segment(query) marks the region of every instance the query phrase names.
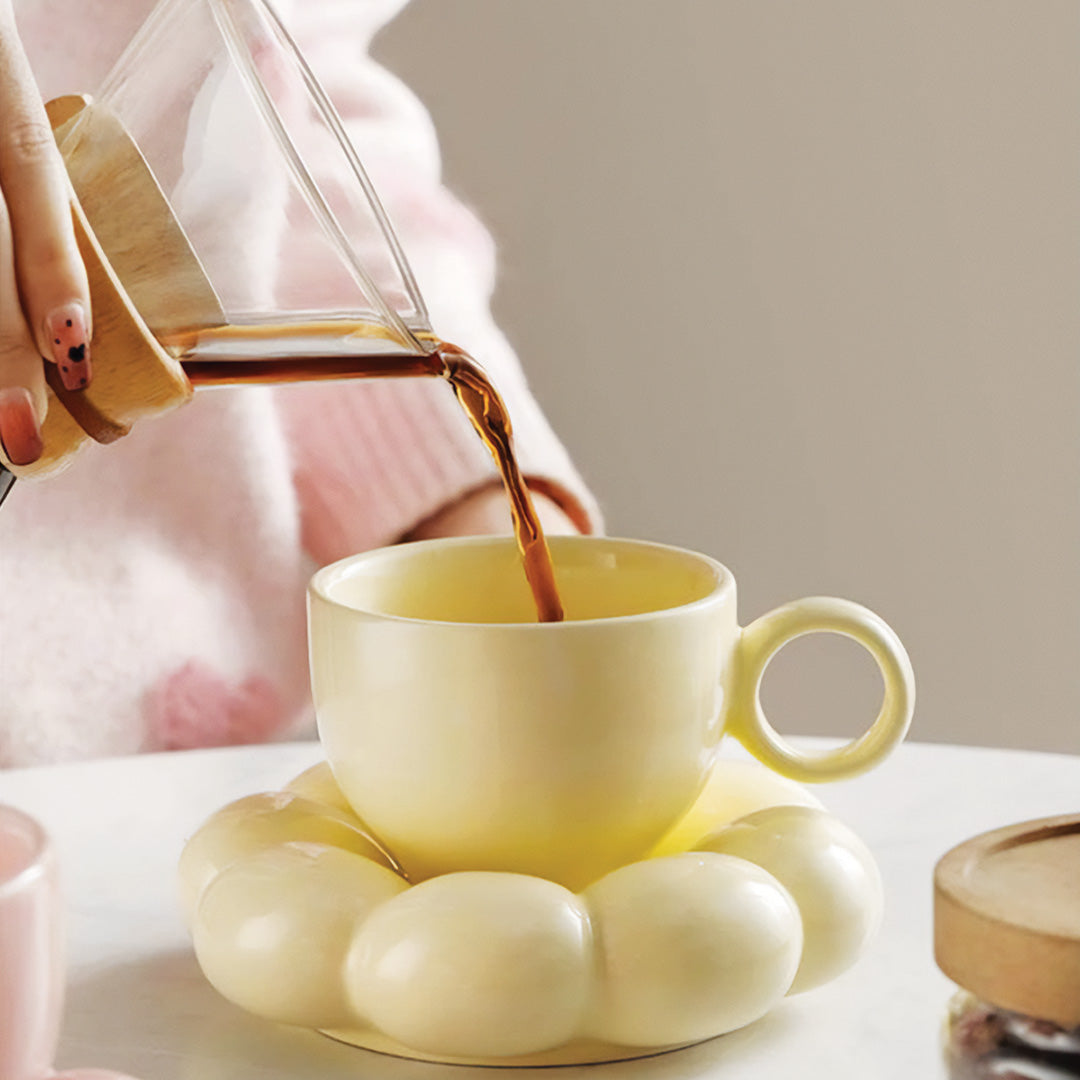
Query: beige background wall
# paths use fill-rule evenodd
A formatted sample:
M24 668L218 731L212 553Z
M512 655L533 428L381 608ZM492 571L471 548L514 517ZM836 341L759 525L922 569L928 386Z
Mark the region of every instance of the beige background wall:
M1064 0L417 0L378 40L376 52L426 100L440 128L449 183L480 212L500 240L502 265L496 311L523 357L539 396L607 508L610 532L662 539L715 554L737 572L743 621L786 599L813 592L852 596L892 622L911 650L920 690L915 738L1080 751L1080 377L1080 4ZM819 639L795 644L770 670L764 697L780 729L844 734L866 723L881 693L873 666L847 641Z

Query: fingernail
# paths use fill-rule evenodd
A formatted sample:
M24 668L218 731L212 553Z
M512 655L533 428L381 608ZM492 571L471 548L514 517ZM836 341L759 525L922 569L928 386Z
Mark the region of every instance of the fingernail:
M92 376L89 339L86 316L82 305L76 301L54 309L45 319L45 328L48 335L53 357L59 368L63 384L67 390L80 390L88 385Z
M0 444L10 462L16 465L27 465L37 460L43 452L43 441L29 390L22 387L0 388Z

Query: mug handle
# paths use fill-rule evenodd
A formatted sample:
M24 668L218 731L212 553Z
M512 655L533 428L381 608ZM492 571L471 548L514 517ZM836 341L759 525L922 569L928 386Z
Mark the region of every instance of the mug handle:
M820 782L855 776L880 763L905 736L912 718L915 696L914 677L907 651L891 628L877 614L854 602L828 597L811 597L789 603L763 615L741 631L727 728L753 756L780 774L800 782ZM796 637L815 632L838 633L856 640L873 656L884 679L884 701L876 720L863 735L838 749L807 755L795 749L775 731L765 716L760 703L760 685L765 669L778 650Z

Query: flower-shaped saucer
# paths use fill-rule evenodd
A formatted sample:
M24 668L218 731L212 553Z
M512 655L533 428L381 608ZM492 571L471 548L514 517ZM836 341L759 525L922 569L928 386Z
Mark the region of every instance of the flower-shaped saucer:
M549 880L509 872L461 871L416 882L353 812L324 763L306 771L278 792L249 796L219 810L187 843L180 862L182 895L199 963L210 982L236 1005L273 1021L313 1028L352 1045L411 1058L456 1063L532 1066L621 1060L657 1053L733 1031L760 1018L786 996L821 986L854 963L877 927L881 909L881 878L865 844L803 788L754 763L720 759L698 801L645 858L609 873L576 894Z

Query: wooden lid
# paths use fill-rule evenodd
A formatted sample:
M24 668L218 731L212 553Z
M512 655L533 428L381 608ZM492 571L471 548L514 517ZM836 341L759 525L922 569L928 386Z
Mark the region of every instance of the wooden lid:
M940 968L956 983L992 1005L1054 1022L1065 1028L1080 1026L1080 813L1011 826L980 835L951 850L938 863L935 873L934 916L935 957Z

